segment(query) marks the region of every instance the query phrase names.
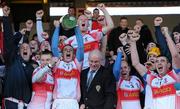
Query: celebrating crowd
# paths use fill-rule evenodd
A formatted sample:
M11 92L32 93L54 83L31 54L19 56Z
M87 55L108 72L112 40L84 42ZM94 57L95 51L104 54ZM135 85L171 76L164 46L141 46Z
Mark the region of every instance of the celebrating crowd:
M14 33L12 28L12 24L9 19L10 11L10 7L6 6L3 7L3 15L2 19L3 25L3 48L0 52L0 58L3 71L4 75L1 79L2 101L2 109L180 109L180 37L180 24L178 24L173 28L172 32L169 32L168 27L160 27L163 22L163 17L158 17L154 18L154 35L150 30L140 17L135 21L136 25L133 27L128 27L128 17L120 17L119 26L115 28L111 17L106 9L104 4L100 3L93 11L93 14L87 10L76 19L75 14L75 8L69 6L68 14L63 16L60 20L54 20L54 31L52 35L44 31L42 19L45 12L42 10L37 10L35 14L36 16L36 30L37 34L30 36L34 24L32 20L27 20L25 24L27 26L18 32ZM99 11L103 11L103 15L99 15ZM155 41L153 36L155 36Z

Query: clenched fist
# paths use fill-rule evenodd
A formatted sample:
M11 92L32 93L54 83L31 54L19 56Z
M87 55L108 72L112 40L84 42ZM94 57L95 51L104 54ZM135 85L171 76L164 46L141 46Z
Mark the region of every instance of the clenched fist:
M154 25L156 26L160 26L163 21L163 18L161 17L156 17L154 20Z

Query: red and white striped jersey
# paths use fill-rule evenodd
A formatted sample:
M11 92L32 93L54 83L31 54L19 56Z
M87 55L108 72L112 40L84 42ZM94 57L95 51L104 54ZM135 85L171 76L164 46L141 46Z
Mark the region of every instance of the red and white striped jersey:
M146 84L145 87L145 104L144 109L154 109L152 107L153 99L152 94L152 90L149 84ZM155 76L157 76L157 74L153 71L148 71L147 74L151 74Z
M83 69L85 69L89 67L88 56L89 56L89 52L96 49L99 49L99 42L102 38L103 34L102 36L102 31L100 30L91 30L93 31L89 31L83 36L84 48L84 58L83 65ZM77 37L73 36L69 38L64 42L67 44L71 44L69 45L73 46L74 49L76 49L78 45L77 42L76 38Z
M117 90L118 96L118 100L117 109L141 109L140 100L139 96L141 91L143 91L144 90L143 85L139 78L138 78L135 76L131 76L129 81L125 80L124 81L121 77L118 83Z
M73 99L80 100L80 70L79 72L78 67L80 63L76 62L78 61L73 61L66 63L68 62L60 61L58 65L54 68L53 73L53 74L55 81L55 85L53 93L53 98L56 99Z
M145 78L145 79L151 88L152 90L152 98L153 98L152 102L153 102L151 107L153 108L151 109L175 109L175 105L176 91L174 87L174 85L177 80L177 75L174 71L173 69L172 71L168 72L165 76L161 77L150 74L147 74Z
M39 79L41 80L35 81L33 83L33 88L32 97L30 102L28 106L28 109L50 109L52 102L52 93L54 85L54 81L51 70L48 66L43 67L41 66L37 68L36 68L33 73L32 79L36 78L37 74L39 73L43 73L43 76Z

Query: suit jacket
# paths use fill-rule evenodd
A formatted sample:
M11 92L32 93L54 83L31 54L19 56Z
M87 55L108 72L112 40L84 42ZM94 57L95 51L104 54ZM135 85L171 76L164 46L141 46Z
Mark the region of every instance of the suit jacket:
M81 74L81 96L80 105L85 103L86 109L115 109L117 101L116 86L116 82L114 77L112 71L110 71L106 69L102 66L101 66L94 77L89 87L88 92L87 89L87 76L90 68L88 68L82 71Z

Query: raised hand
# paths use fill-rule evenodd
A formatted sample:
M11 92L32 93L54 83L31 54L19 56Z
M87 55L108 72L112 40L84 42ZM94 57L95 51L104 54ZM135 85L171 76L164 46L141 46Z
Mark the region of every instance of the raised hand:
M162 27L161 30L163 35L166 36L167 33L168 35L168 27Z
M80 109L85 109L85 104L81 104Z
M36 18L42 18L44 14L44 11L43 10L39 10L37 11L36 12Z
M105 5L102 3L101 3L97 5L97 8L101 10L104 10L105 9Z
M30 20L27 20L25 24L27 29L27 31L31 31L31 30L33 26L33 21L29 19Z
M25 34L27 30L27 28L24 28L20 30L20 32L22 35L26 35Z
M139 40L140 36L140 35L133 30L129 30L128 33L127 33L130 39L130 41L135 42L138 40Z
M60 24L59 20L54 20L54 25L55 27L59 27L60 25Z
M3 13L3 16L9 16L10 12L10 7L6 6L5 5L2 9Z
M119 40L122 42L126 42L127 40L127 34L126 33L122 33L119 37Z
M140 33L141 27L142 26L136 25L134 27L135 32Z
M155 64L153 62L149 61L148 60L145 64L144 62L145 67L150 70L155 70Z
M44 39L48 39L49 37L48 33L46 32L42 32L41 34Z
M84 13L84 15L88 17L88 19L91 19L92 18L92 14L91 11L87 10L85 10Z
M161 17L156 17L154 20L154 25L156 26L160 26L163 21L163 18Z

